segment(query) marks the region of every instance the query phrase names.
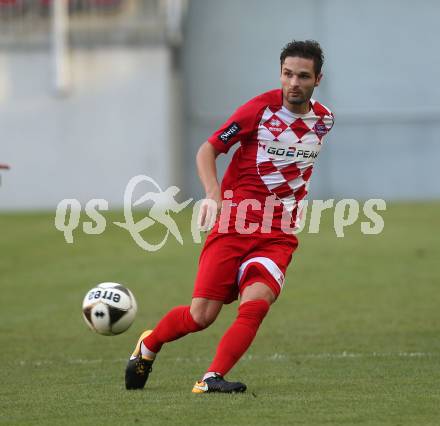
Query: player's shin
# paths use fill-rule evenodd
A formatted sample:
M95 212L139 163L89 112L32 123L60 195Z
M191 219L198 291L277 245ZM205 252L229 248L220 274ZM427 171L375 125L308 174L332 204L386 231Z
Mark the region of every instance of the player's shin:
M269 303L264 300L260 299L246 302L239 306L237 318L231 326L226 332L219 343L215 357L207 372L214 372L223 376L234 366L250 346L260 326L270 307Z
M190 312L190 306L179 306L170 310L159 322L154 329L153 332L143 339L143 343L148 351L155 353L159 352L163 344L169 342L176 340L190 333L199 331L204 328L195 322Z

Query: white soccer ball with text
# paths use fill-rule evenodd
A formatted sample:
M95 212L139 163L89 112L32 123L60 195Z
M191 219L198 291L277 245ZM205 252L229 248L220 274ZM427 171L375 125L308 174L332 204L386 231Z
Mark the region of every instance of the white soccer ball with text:
M137 304L133 293L127 288L118 283L106 282L100 284L88 291L83 300L82 309L84 319L90 328L100 334L108 336L122 333L128 329L133 322L137 312Z

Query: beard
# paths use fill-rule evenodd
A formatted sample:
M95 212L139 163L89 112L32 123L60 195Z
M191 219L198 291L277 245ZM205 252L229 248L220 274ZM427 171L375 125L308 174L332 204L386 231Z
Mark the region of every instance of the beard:
M312 89L303 92L298 96L286 96L286 99L289 104L294 105L300 105L309 102L312 96L314 89L315 88L310 88Z
M306 100L304 96L300 96L298 97L288 97L287 100L289 104L294 105L300 105L306 102Z

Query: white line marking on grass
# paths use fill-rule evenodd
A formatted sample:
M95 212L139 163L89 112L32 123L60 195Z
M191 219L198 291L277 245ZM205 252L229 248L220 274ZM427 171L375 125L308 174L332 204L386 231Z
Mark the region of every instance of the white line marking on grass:
M242 357L242 361L264 360L274 362L283 362L292 359L334 359L357 358L375 358L373 357L388 358L396 357L405 358L419 358L440 357L440 353L424 352L370 352L360 353L344 351L339 353L328 353L330 352L320 353L287 354L277 353L263 356L255 354L246 354ZM77 359L70 359L59 361L59 363L66 363L70 365L83 365L107 363L122 363L126 362L128 358L106 359L102 358L98 359L85 359L79 358ZM43 366L57 364L58 361L48 360L21 360L17 361L17 365L24 366L41 367ZM177 357L169 360L179 363L184 362L192 363L197 362L209 362L212 358L192 357Z
M344 351L340 353L329 353L307 354L298 354L292 355L293 357L310 358L328 358L332 359L349 358L357 358L380 357L435 357L440 356L440 353L420 352L384 352L358 353Z

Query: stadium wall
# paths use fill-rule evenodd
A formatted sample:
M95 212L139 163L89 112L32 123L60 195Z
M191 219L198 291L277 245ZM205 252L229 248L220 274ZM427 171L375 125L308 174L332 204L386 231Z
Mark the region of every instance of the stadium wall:
M172 130L169 122L180 123L169 99L173 82L169 49L165 47L129 48L125 46L100 49L75 49L70 56L73 85L71 93L65 97L56 97L53 92L50 55L44 50L24 51L0 51L0 163L8 163L12 169L2 174L2 185L0 189L0 209L54 209L62 198L76 198L83 204L91 198L103 198L109 201L110 208L122 206L125 186L135 174L150 174L163 188L175 181L172 141L175 125Z
M440 70L440 56L433 54L432 41L440 38L438 23L440 3L434 0L420 2L393 0L388 1L372 0L365 2L312 0L308 2L289 0L270 2L263 0L191 0L189 9L183 50L186 109L186 163L193 164L197 147L240 105L260 93L279 86L279 54L285 43L293 39L315 39L321 42L326 54L323 83L315 93L315 97L332 108L336 116L336 124L320 156L312 182L312 196L318 198L375 198L416 200L440 198L440 169L436 166L440 155L440 86L436 83ZM193 195L200 196L202 191L194 170L186 176L186 185ZM229 158L222 158L221 172Z

